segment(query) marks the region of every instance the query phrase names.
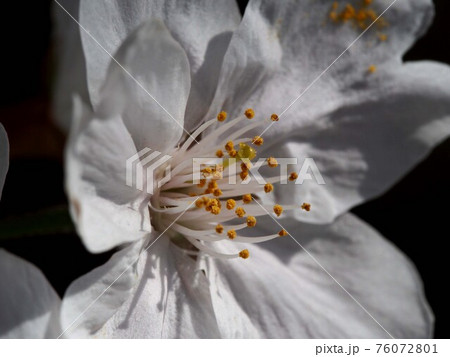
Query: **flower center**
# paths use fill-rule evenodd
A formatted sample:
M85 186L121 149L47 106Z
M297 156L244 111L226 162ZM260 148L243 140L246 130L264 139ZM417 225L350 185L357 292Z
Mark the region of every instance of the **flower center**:
M285 210L299 209L310 210L310 205L306 203L300 206L265 205L259 202L259 195L272 194L274 188L273 184L284 179L295 181L298 175L294 172L285 177L279 175L265 179L264 183L251 178L253 171L263 166L274 168L278 166L277 160L272 157L256 162L257 154L256 148L265 142L261 136L248 137L249 132L265 123L264 120L252 120L256 113L251 109L247 109L243 115L226 122L227 113L221 111L217 117L206 122L193 132L183 145L173 152L171 164L170 180L154 193L149 204L153 224L157 230L166 232L173 242L190 254L195 255L202 252L215 257L226 258L248 258L250 253L247 249L231 254L221 252L216 249L215 244L224 240L236 242L257 243L288 235L285 230L265 236L250 236L245 233L257 225L257 217L265 215L271 212L279 218ZM221 124L214 130L209 130L217 121ZM278 116L274 113L269 120L278 121ZM196 139L200 140L195 144Z

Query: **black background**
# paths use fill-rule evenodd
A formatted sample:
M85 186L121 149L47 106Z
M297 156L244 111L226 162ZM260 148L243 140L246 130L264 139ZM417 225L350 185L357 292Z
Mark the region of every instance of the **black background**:
M25 2L11 1L4 2L0 27L2 42L0 96L0 120L7 130L11 147L11 163L0 207L0 220L31 213L43 208L66 204L63 186L62 153L64 142L64 135L52 125L49 109L52 60L51 33L51 0ZM450 338L446 321L450 320L449 298L446 293L449 253L446 248L449 237L448 223L448 208L450 200L450 139L435 148L431 155L384 195L354 209L354 213L371 224L409 256L417 266L424 281L427 297L436 317L435 338ZM110 254L92 255L86 252L76 234L66 233L0 241L1 246L39 266L61 296L72 280L107 260ZM430 30L405 56L405 60L432 59L450 64L450 26L448 18L450 11L450 0L434 0L436 8L436 18ZM241 10L245 8L246 1L239 1Z

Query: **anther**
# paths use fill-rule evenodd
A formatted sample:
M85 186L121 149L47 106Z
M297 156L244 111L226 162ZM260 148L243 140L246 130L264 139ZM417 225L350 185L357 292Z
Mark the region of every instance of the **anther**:
M234 229L230 230L227 233L227 235L229 239L233 239L236 238L237 235Z
M259 136L255 136L253 139L252 143L255 145L259 146L263 145L264 140L263 139L263 138Z
M197 187L201 187L200 188L204 187L206 183L206 179L200 179L198 185L197 183Z
M220 122L226 121L225 120L227 116L227 113L225 111L221 111L217 116L217 120Z
M368 68L368 72L372 74L372 73L376 72L377 67L374 65L370 65Z
M277 234L280 236L280 237L288 235L287 231L283 229Z
M217 188L215 190L214 188L213 195L217 197L218 197L222 195L224 193L220 190L222 189Z
M252 195L250 194L247 194L243 195L242 199L244 204L249 204L252 200Z
M233 199L228 199L226 203L226 208L229 210L233 210L236 205L236 201Z
M245 113L245 115L248 119L252 119L253 118L255 114L253 109L249 108L245 111L244 115Z
M283 207L281 205L277 204L275 206L274 204L273 210L275 214L279 217L283 211Z
M238 207L235 211L236 215L240 218L244 217L246 213L244 209L242 207Z
M234 145L233 141L228 141L225 146L226 151L228 152L232 150L233 150L234 146Z
M303 203L301 207L302 209L309 212L311 208L311 205L308 203Z
M243 250L239 252L239 257L240 257L244 259L250 258L249 257L250 255L248 250L246 249Z
M248 216L247 219L247 226L250 227L254 227L256 224L256 218L252 216Z
M222 234L224 230L224 229L223 225L219 224L215 227L215 229L218 234Z
M264 189L265 193L268 193L272 192L274 187L273 186L271 183L267 183L264 185Z
M224 155L223 151L219 149L219 150L216 151L216 155L218 158L222 158Z
M298 174L295 172L291 172L293 173L290 173L288 180L289 178L289 181L294 181L298 178Z
M271 115L271 120L274 121L279 121L279 119L278 115L274 113L274 114Z
M267 160L269 167L274 168L278 166L278 164L277 160L273 157L269 157Z
M248 171L242 171L240 174L241 181L242 179L243 181L247 178L248 174Z

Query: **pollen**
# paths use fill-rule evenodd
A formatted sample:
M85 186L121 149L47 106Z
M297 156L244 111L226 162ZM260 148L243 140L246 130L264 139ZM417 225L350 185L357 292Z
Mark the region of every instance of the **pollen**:
M199 208L203 207L204 203L205 204L203 199L200 198L196 200L195 203L196 207Z
M233 210L236 205L236 201L233 199L228 199L226 203L226 208L229 210Z
M240 174L240 176L241 180L245 180L246 179L248 175L248 171L242 171Z
M302 209L309 212L311 208L311 205L308 203L303 203L301 207Z
M217 116L217 120L220 122L226 121L225 120L227 117L227 113L225 111L221 111Z
M216 151L216 155L218 158L222 158L224 155L223 151L219 149L219 150Z
M252 216L248 216L247 219L247 226L250 227L254 227L256 224L256 218Z
M289 181L294 181L298 178L298 174L295 172L291 172L293 173L290 173L288 180L289 178Z
M242 199L244 204L249 204L252 200L252 195L250 194L247 194L243 195Z
M253 109L249 108L245 111L244 115L245 113L245 115L248 119L252 119L253 118L255 114Z
M267 160L269 167L274 168L278 166L278 164L277 160L273 157L269 157Z
M244 259L248 259L250 255L248 249L245 249L239 252L239 257L240 257Z
M255 145L259 146L263 145L264 141L262 137L258 136L255 136L253 139L252 143Z
M225 146L226 151L229 152L234 149L234 145L233 141L228 141Z
M279 119L278 115L274 113L274 114L271 115L271 120L275 122L275 121L279 121Z
M279 217L282 213L283 211L283 207L281 205L277 204L275 206L274 204L273 210L275 214Z
M200 179L198 185L197 183L197 187L200 187L201 188L205 186L206 184L206 179Z
M376 72L377 68L375 65L370 65L367 70L368 72L372 74Z
M227 235L229 239L233 239L236 238L237 235L235 230L233 228L231 231L230 229L227 233Z
M215 231L219 234L222 234L224 230L224 229L223 225L219 224L215 227Z
M217 197L221 196L223 193L221 190L222 189L217 188L213 191L213 195Z
M280 230L278 234L280 237L288 235L287 231L283 229L281 231Z
M264 185L264 189L265 193L268 193L272 192L274 187L273 186L271 183L267 183Z
M235 211L236 215L240 218L244 217L246 213L244 209L242 207L238 207Z

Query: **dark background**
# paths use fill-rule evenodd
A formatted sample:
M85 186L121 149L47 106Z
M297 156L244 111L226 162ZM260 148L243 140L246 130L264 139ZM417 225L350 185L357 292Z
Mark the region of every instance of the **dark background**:
M61 296L71 281L107 260L110 254L91 255L85 250L77 236L73 232L69 218L65 212L66 202L63 187L62 153L65 137L51 122L49 106L52 62L50 0L24 2L8 1L2 4L3 9L0 30L2 41L0 96L0 120L7 130L11 147L11 161L0 208L0 225L4 222L39 227L33 236L17 239L0 239L1 246L39 266ZM448 208L450 200L450 139L435 148L429 157L384 195L354 209L354 213L371 224L409 256L416 265L424 281L427 297L436 317L435 337L440 338L449 338L450 304L446 289L449 255L446 242L449 238L448 221ZM450 64L450 26L448 18L450 11L450 0L434 0L436 8L436 18L430 30L405 56L405 60L432 59ZM51 228L55 217L67 227L56 234ZM35 219L34 214L44 208L44 212ZM245 8L246 1L240 1L241 10ZM45 226L40 223L50 220Z

